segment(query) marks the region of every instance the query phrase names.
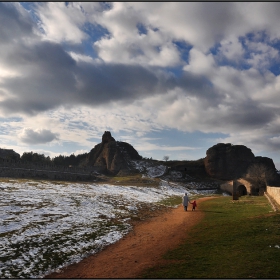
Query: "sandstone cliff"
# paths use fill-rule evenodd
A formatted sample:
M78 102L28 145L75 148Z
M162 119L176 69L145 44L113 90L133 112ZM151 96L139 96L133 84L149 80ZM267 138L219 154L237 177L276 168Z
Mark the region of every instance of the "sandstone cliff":
M142 158L134 148L129 144L125 142L116 141L111 135L110 131L105 131L102 137L102 142L94 147L90 152L86 161L86 165L97 167L99 171L115 175L121 172L124 173L131 170L130 163L131 160L138 160Z

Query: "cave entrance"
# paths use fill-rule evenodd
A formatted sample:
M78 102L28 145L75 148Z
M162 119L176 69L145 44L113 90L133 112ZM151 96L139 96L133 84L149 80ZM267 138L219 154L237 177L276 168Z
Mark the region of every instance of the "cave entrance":
M245 186L244 185L240 185L239 187L238 185L238 190L239 196L247 195L247 190Z

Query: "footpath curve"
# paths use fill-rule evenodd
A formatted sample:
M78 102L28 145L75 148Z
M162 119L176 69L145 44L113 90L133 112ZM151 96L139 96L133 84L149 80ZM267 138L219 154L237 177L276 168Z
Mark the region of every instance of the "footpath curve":
M45 278L136 278L144 269L165 263L161 256L169 250L176 248L187 236L189 230L203 218L204 214L199 208L200 203L214 197L205 197L197 200L198 206L195 211L191 211L191 204L188 208L188 212L184 212L182 204L177 208L173 208L159 216L151 218L145 221L140 222L134 226L133 230L123 238L117 242L108 246L102 251L86 258L80 262L69 266L64 269L59 273L55 273L45 276Z

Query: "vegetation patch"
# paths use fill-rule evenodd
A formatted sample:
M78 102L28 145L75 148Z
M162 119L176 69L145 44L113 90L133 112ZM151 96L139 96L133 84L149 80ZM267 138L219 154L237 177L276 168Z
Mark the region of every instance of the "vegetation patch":
M128 176L124 176L104 177L103 175L102 182L99 183L106 183L114 185L133 186L140 186L144 187L145 186L152 187L156 187L159 185L160 179L158 178L154 178L142 177L142 174L135 174L133 175Z
M172 196L170 197L159 201L158 204L160 204L171 207L174 206L176 206L182 203L182 196Z
M279 262L280 252L280 214L273 212L267 200L264 196L243 196L237 201L232 201L232 198L227 196L206 201L200 204L200 209L205 212L205 218L191 230L186 238L185 242L176 249L170 251L164 256L165 264L147 270L139 277L144 278L279 278L280 272Z

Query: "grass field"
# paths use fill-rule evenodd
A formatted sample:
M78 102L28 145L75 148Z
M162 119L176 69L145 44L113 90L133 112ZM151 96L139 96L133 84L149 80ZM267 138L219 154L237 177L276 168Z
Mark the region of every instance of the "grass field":
M277 212L272 212L272 209L265 197L243 196L237 201L233 201L231 197L220 197L206 201L200 205L198 210L205 211L205 218L187 234L185 242L178 248L167 253L164 257L166 265L155 267L144 272L139 278L280 278L280 268L279 264L280 254L280 214Z

